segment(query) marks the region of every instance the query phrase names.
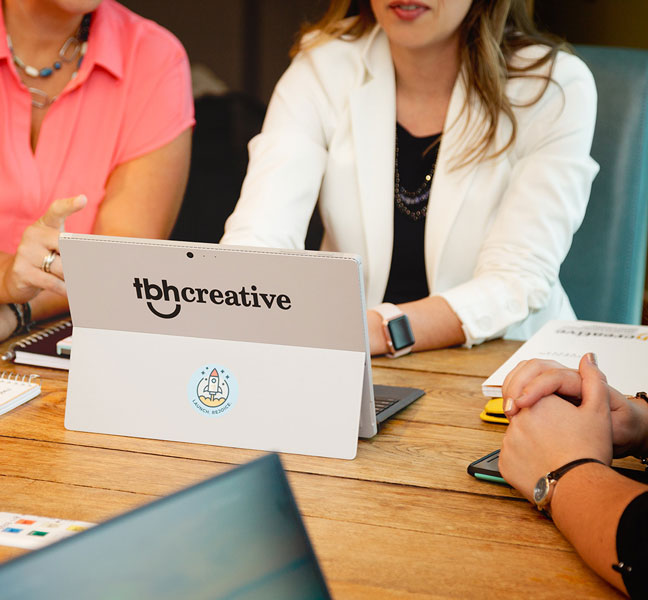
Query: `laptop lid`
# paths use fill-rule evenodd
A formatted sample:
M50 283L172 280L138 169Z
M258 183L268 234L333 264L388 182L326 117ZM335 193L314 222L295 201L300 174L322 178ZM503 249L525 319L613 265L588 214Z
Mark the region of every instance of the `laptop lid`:
M376 430L372 391L361 264L358 257L345 254L236 247L206 244L69 234L61 234L60 245L74 328L74 341L66 406L66 427L77 430L345 458L355 457L358 433L372 435Z
M287 600L330 598L326 585L278 457L268 455L99 525L86 531L0 565L0 589L4 600L92 598L98 600L154 598L158 599L254 599L281 598Z

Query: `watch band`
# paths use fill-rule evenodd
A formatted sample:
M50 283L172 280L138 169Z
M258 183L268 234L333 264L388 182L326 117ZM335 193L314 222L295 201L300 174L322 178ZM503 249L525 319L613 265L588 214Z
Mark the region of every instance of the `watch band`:
M594 463L605 464L601 460L593 458L581 458L569 462L557 469L540 478L536 484L533 494L535 503L537 508L548 515L548 508L552 499L554 488L558 480L569 471L578 466L588 463ZM541 497L537 497L539 493L543 493Z
M581 458L570 462L555 470L546 475L548 478L554 481L558 481L562 476L572 469L579 465L593 462L601 464L605 464L601 460L593 458Z
M383 320L388 320L400 316L404 314L397 306L391 303L382 303L374 308L383 318Z

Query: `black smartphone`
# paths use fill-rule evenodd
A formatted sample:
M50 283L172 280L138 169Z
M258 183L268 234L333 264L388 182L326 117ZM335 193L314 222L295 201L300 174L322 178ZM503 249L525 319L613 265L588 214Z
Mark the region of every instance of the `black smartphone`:
M498 461L500 450L498 449L475 461L469 465L467 469L468 473L480 479L501 484L508 485L499 472ZM648 470L631 469L620 467L613 467L613 469L622 475L641 483L648 484Z
M485 480L491 482L508 485L506 481L502 477L498 469L498 459L500 450L498 449L479 459L471 463L467 468L468 473L479 479Z

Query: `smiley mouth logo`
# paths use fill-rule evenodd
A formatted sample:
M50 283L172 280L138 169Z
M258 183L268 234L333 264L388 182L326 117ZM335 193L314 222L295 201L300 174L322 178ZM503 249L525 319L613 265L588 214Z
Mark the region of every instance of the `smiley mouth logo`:
M230 371L221 365L210 364L198 369L191 378L188 384L187 390L190 401L196 410L203 415L210 416L222 416L235 405L238 395L238 385L236 379Z
M180 312L181 308L181 304L176 304L174 309L171 313L167 314L162 313L155 309L152 303L147 301L147 305L150 311L155 315L161 318L166 319L170 319L176 317Z

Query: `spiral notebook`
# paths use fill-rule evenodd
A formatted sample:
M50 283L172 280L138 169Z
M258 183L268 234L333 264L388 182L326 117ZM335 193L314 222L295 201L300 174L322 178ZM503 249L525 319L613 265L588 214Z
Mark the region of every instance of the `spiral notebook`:
M0 372L0 415L10 411L38 395L41 390L40 385L34 381L39 376L35 375L19 375L14 373Z
M57 354L57 342L71 335L72 331L72 322L67 320L31 335L17 342L11 349L14 363L69 370L70 357Z

